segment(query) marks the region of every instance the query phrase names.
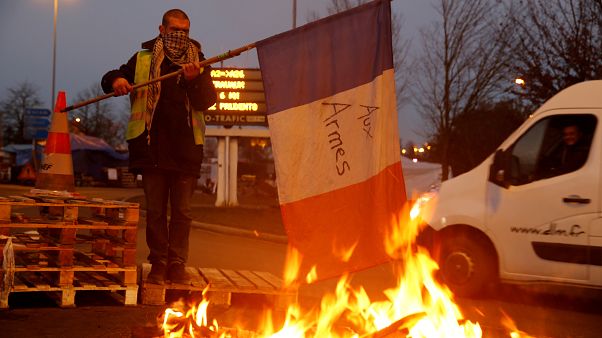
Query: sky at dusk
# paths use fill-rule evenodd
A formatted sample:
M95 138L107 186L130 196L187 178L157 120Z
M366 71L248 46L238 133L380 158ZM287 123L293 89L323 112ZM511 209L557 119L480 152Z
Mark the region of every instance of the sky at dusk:
M292 28L292 0L101 0L58 0L56 71L56 90L66 91L68 105L73 103L78 93L99 82L104 73L126 62L140 47L141 42L154 38L157 34L162 15L169 8L182 8L191 18L190 36L200 42L206 57L214 56L285 31ZM5 97L8 89L26 81L35 85L45 105L39 108L50 108L52 95L53 19L54 13L53 0L0 0L0 100ZM414 49L419 47L418 29L435 19L435 12L428 0L393 0L392 5L393 11L402 14L405 20L402 36L412 39ZM424 141L424 137L420 136L422 122L411 106L404 106L399 113L400 137L404 140ZM297 0L297 26L305 24L314 12L324 17L330 0ZM224 62L225 67L258 68L257 56L254 50Z

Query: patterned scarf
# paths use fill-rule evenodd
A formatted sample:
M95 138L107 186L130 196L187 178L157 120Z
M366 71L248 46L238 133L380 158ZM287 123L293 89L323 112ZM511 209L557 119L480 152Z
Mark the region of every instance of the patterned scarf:
M154 44L150 68L150 75L149 80L162 76L160 68L165 56L175 64L180 65L199 61L199 49L188 37L188 33L180 31L167 33L163 36L158 36ZM149 143L150 143L150 132L152 120L156 106L160 96L161 88L161 80L149 85L146 105L145 122L147 127ZM190 105L186 102L187 107Z

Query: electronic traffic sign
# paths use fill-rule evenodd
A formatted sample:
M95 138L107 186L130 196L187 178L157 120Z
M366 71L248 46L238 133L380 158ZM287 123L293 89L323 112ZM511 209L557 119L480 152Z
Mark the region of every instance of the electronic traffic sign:
M264 91L260 69L236 68L215 68L211 70L211 76L217 92L217 103L205 112L205 121L207 125L224 125L228 126L237 125L252 125L267 126L266 108Z

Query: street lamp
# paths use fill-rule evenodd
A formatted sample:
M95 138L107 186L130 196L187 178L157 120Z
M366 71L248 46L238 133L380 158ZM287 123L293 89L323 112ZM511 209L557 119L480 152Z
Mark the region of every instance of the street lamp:
M520 86L525 86L525 80L521 78L517 78L514 80L515 84L516 84Z
M54 110L55 101L55 84L56 62L56 51L57 29L58 6L58 0L54 0L54 6L53 29L53 54L52 77L52 90L51 105L51 109Z
M517 101L519 102L514 103L513 101L513 107L516 103L518 111L524 112L526 105L523 101L525 100L526 88L526 82L523 78L517 77L519 78L515 78L514 82L518 87L516 90L512 88L511 92L517 96Z

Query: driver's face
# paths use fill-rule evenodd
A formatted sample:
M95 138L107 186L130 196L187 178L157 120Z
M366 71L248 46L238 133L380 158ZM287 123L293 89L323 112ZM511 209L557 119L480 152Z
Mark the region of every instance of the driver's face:
M576 144L579 138L579 131L577 127L575 126L568 126L563 129L563 140L566 145L572 145Z

